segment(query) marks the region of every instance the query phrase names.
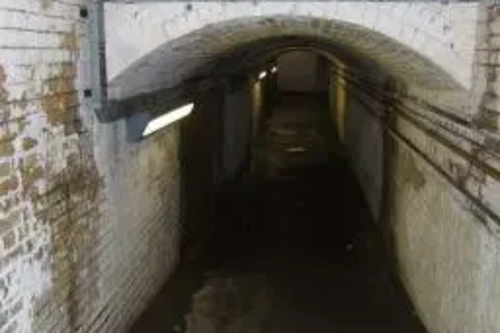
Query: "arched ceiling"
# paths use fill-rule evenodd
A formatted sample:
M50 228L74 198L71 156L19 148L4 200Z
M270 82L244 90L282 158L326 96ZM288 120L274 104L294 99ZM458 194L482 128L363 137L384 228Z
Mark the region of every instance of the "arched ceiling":
M351 23L301 16L290 16L283 15L270 17L256 17L226 21L215 24L211 24L163 44L128 67L113 79L109 85L109 99L119 100L163 89L176 87L184 81L194 77L214 74L214 63L219 70L224 71L222 64L227 63L227 71L242 65L241 59L255 57L256 53L270 54L288 46L313 46L327 52L334 53L347 61L369 64L374 63L395 77L408 83L435 89L463 89L462 85L447 72L430 60L408 47L376 31Z

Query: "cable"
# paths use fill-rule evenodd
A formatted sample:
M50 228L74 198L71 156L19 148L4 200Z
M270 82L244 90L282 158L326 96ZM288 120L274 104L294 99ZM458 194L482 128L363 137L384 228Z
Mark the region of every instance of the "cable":
M379 87L371 81L367 84L371 85L367 88L365 84L359 84L355 78L339 75L341 77L348 83L359 91L363 92L370 97L384 104L386 103L388 99L392 102L392 104L399 107L395 112L413 123L422 130L429 132L432 132L432 136L448 147L453 150L460 150L459 154L465 157L469 160L472 159L477 160L475 157L462 149L457 147L455 144L444 138L435 131L420 123L417 124L415 119L410 119L411 116L406 113L402 112L400 108L410 112L415 116L420 117L426 117L426 120L454 135L468 142L473 145L481 151L500 161L500 156L490 150L480 143L458 132L440 124L436 124L431 118L427 117L420 112L414 110L406 105L402 104L391 96L384 92L381 92ZM483 169L489 170L488 173L495 174L495 179L500 180L500 172L489 165L481 161L476 161L480 164L484 165ZM338 71L334 72L338 75ZM379 96L383 95L382 98Z
M441 176L446 180L457 190L461 193L473 204L484 211L487 216L493 220L496 224L500 226L500 216L478 198L466 188L456 183L455 179L451 176L440 166L427 156L428 155L419 148L407 138L396 130L390 127L381 117L373 107L357 96L355 96L356 100L364 106L370 116L374 117L381 125L385 131L395 139L404 144L424 160ZM482 221L485 227L493 233L495 231L484 221Z

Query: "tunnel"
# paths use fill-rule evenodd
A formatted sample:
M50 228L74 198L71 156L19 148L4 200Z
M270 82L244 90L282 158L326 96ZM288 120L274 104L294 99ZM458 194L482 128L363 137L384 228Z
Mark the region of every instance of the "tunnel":
M276 1L0 0L0 271L0 333L183 332L187 333L372 332L499 333L498 306L500 302L500 190L499 5L480 1Z
M328 53L317 41L297 35L251 43L251 56L246 56L247 50L222 57L224 69L236 57L237 68L222 86L212 87L201 96L193 94L195 108L181 126L181 140L185 140L184 181L185 205L180 263L161 295L133 328L133 332L173 330L183 332L330 332L334 330L341 332L425 332L401 287L391 275L380 226L382 199L382 193L384 137L381 122L386 102L395 92L391 78L360 62L346 63L338 59L339 51ZM368 175L356 175L349 158L349 148L356 151L351 154L365 154ZM363 198L362 183L372 196ZM375 73L377 81L364 76L370 71ZM216 64L210 73L222 75Z
M417 99L410 87L422 87L448 94L466 89L452 75L431 60L391 38L355 25L307 17L276 16L267 18L232 20L210 25L172 40L147 53L115 76L109 83L109 117L126 114L129 131L138 125L137 118L146 108L153 119L166 110L188 103L194 103L193 112L179 124L180 185L182 216L179 263L162 294L134 327L136 332L174 329L183 332L294 332L363 332L367 330L390 332L426 332L397 276L397 243L389 225L397 194L393 192L391 154L403 153L402 180L416 191L425 184L412 154L423 155L421 148L406 138L404 125L400 128L394 123L403 121L422 130L427 130L416 105L409 106L402 100ZM370 51L337 39L329 30L333 24L345 30L348 35L368 33L382 48ZM238 37L228 41L215 37L229 30ZM179 286L177 280L192 280L193 286ZM175 293L180 287L187 295Z

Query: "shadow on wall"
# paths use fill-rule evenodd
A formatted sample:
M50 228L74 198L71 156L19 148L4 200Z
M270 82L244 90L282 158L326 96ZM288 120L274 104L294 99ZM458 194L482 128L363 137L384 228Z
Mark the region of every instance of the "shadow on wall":
M195 108L191 116L185 119L181 125L181 157L182 179L182 211L183 227L181 253L181 257L187 259L196 257L202 254L211 232L214 209L216 187L222 152L222 145L223 125L221 120L224 98L222 89L216 87L199 93L195 98Z
M250 82L229 91L222 86L216 86L193 95L195 107L191 115L180 122L181 205L182 230L181 234L180 263L153 301L155 306L149 308L133 326L131 332L141 332L150 331L160 327L173 327L182 324L182 313L187 313L192 293L200 287L203 280L203 274L214 233L215 217L217 207L216 196L227 180L238 176L239 168L245 161L249 136L238 133L246 121L249 131L251 127L252 99ZM231 137L236 133L242 137L237 138Z

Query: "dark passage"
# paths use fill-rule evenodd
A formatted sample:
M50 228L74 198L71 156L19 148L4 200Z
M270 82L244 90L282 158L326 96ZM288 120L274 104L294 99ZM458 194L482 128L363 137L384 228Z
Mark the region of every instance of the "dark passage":
M381 237L370 216L359 188L339 147L337 147L324 102L317 97L290 96L282 98L266 125L265 134L253 151L252 172L230 186L221 194L218 207L218 221L214 233L214 244L202 263L185 264L181 270L204 278L179 278L169 287L170 292L184 293L184 303L174 305L161 298L136 327L136 332L243 333L278 333L367 332L402 333L425 332L411 308L404 294L390 275ZM163 297L176 297L166 293Z

